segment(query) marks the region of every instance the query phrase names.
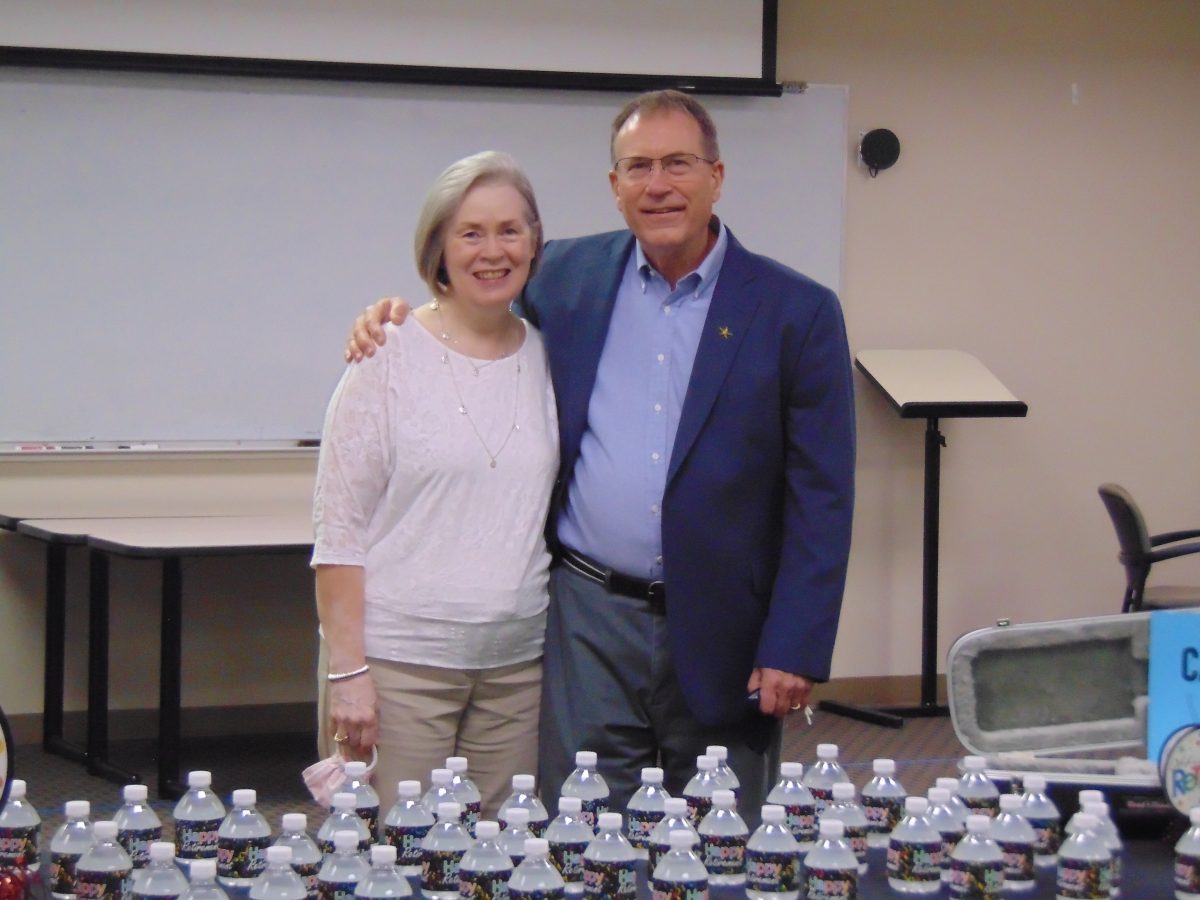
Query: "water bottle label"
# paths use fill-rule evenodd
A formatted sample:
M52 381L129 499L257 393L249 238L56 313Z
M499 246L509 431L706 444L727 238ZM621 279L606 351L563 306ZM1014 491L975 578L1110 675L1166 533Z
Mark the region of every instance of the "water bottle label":
M826 869L810 867L807 871L806 882L806 897L810 900L849 900L857 897L857 871L850 869Z
M584 878L584 864L583 855L588 846L586 842L573 843L554 842L549 845L550 859L557 869L565 882L582 882Z
M319 872L322 864L320 860L310 863L293 863L292 867L303 883L307 894L311 898L317 897L319 892Z
M595 900L615 900L620 897L632 900L637 897L637 873L634 860L622 861L602 861L584 859L584 892L586 896Z
M943 831L939 829L939 833L942 839L943 855L943 864L948 867L954 850L966 833L965 830Z
M1191 854L1181 853L1176 855L1174 867L1174 882L1176 890L1183 893L1200 894L1200 857Z
M997 816L999 812L999 796L988 797L988 796L969 797L960 795L961 799L968 809L969 814L982 815L993 817Z
M421 886L424 891L457 891L459 886L460 865L464 850L425 850L422 855L422 875Z
M0 865L24 868L38 860L39 854L40 825L36 825L0 828Z
M803 844L815 842L818 833L817 810L816 805L798 804L785 806L785 821L793 836L796 841Z
M608 797L585 799L581 805L581 818L594 832L598 824L598 818L601 813L608 811Z
M706 869L710 875L722 876L742 874L745 870L745 856L747 839L746 835L723 835L701 834L701 857Z
M1057 879L1057 893L1059 897L1075 900L1103 900L1111 895L1111 868L1109 862L1067 858L1059 857Z
M1062 838L1062 830L1060 822L1056 819L1047 819L1027 818L1035 833L1034 849L1035 855L1050 856L1057 854Z
M182 859L216 858L218 850L218 831L223 820L218 818L209 820L177 820L175 828L175 855Z
M698 826L701 821L712 810L712 800L711 796L691 796L685 795L685 799L687 804L687 814L689 819L694 827Z
M650 837L654 828L664 815L663 811L642 810L628 809L627 814L627 838L636 849L648 850L650 846Z
M707 879L692 881L666 880L654 878L651 882L651 900L707 900L709 895Z
M985 900L993 900L1000 897L1004 884L1004 860L972 860L952 859L950 870L950 893L951 897L978 898Z
M799 889L799 855L795 853L766 852L748 848L745 855L746 863L746 888L765 892L780 893L795 891Z
M463 823L471 835L475 836L476 832L476 828L481 816L481 801L473 801L465 804L465 809L463 815ZM373 829L371 833L375 833Z
M268 835L260 837L236 838L220 838L218 844L218 875L225 878L248 879L255 878L265 870L267 864L266 849L273 843Z
M890 834L899 822L903 813L904 797L876 796L862 794L861 804L867 819L868 832L872 834Z
M536 889L526 890L514 888L510 885L508 894L509 900L564 900L565 894L564 888L558 888Z
M459 895L466 900L508 900L509 896L508 881L512 874L513 869L508 869L480 872L464 870L460 868L459 887Z
M318 900L354 900L354 892L358 883L353 881L345 882L339 882L320 880L318 886Z
M813 797L815 802L815 809L818 814L824 810L833 800L831 787L819 787L809 786L809 790Z
M76 866L82 855L81 853L67 853L51 852L51 892L57 894L76 894Z
M887 852L887 873L889 878L905 882L939 882L946 857L944 845L941 841L933 842L917 842L893 839L889 841Z
M378 834L379 814L380 810L378 805L357 807L355 811L367 826L369 832L373 839Z
M844 824L844 837L860 863L865 861L868 848L868 825L856 825Z
M385 842L397 848L397 865L406 866L416 866L422 864L422 852L421 843L431 828L432 824L413 826L385 825L384 832Z
M132 868L126 869L103 871L76 869L76 893L79 900L123 900L128 897L132 886Z
M163 827L159 826L154 828L140 829L128 829L119 831L117 837L118 841L131 858L134 868L144 868L149 862L149 847L151 843L162 840Z
M1002 852L1006 879L1011 881L1024 882L1033 881L1035 877L1034 858L1032 845L1023 843L998 840L997 843Z

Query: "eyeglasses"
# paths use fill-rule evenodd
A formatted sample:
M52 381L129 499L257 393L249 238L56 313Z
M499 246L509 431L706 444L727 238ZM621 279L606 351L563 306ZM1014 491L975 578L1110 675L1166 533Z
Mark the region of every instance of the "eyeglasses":
M617 160L613 167L618 176L630 182L645 181L651 177L655 162L659 164L664 175L672 179L684 179L694 174L699 163L715 164L716 160L707 159L691 153L677 153L659 158L635 157L627 157Z

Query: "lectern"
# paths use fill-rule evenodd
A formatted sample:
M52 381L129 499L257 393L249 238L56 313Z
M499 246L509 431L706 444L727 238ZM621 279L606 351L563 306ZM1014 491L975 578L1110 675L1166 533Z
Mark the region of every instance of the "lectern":
M1017 399L979 360L966 352L950 350L863 350L856 355L856 366L884 395L902 418L925 418L923 569L921 697L918 705L875 709L823 700L819 708L841 715L894 728L902 727L904 717L924 717L945 715L948 708L937 703L938 550L939 538L940 452L946 441L938 426L941 418L1020 417L1027 415L1027 404Z

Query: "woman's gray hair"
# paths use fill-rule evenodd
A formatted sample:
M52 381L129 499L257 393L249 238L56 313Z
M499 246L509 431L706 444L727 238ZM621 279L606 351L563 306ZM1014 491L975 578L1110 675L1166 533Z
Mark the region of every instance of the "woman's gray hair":
M443 261L447 226L460 207L467 193L477 185L487 183L504 183L512 186L524 199L527 210L527 222L534 234L534 255L530 265L530 276L535 271L542 252L544 242L538 209L531 182L511 155L497 151L485 151L462 159L450 165L435 181L428 192L418 218L414 242L415 258L419 274L435 295L444 294L449 284Z

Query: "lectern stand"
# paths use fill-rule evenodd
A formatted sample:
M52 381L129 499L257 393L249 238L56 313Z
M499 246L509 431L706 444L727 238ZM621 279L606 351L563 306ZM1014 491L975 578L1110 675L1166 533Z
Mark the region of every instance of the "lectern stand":
M940 418L1025 417L1028 404L1016 399L980 361L966 352L947 350L862 350L856 357L856 367L884 394L902 418L926 418L923 564L922 650L920 702L917 706L876 709L822 700L820 709L860 720L896 728L902 727L904 717L925 717L945 715L948 709L937 702L938 546L939 541L940 451L946 442L938 426Z

